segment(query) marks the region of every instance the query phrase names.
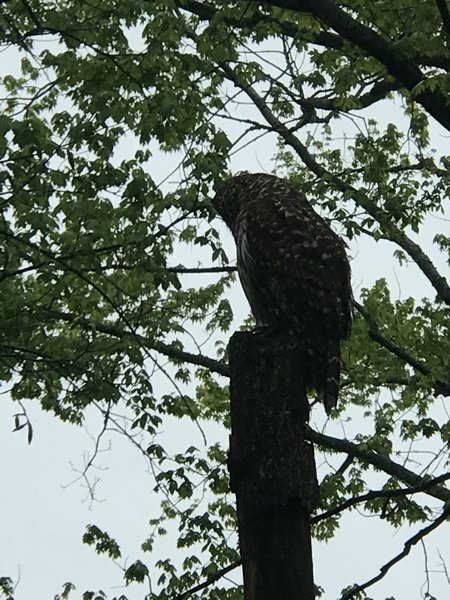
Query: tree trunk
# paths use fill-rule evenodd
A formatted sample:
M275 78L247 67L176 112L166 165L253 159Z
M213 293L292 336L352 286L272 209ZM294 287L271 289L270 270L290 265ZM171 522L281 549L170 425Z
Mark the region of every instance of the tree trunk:
M309 413L309 406L302 383L300 355L292 340L278 339L260 334L238 332L232 336L229 347L231 378L231 427L229 465L232 490L236 492L241 556L243 565L245 600L315 600L310 532L310 512L318 501L318 489L312 445L305 440L304 432Z

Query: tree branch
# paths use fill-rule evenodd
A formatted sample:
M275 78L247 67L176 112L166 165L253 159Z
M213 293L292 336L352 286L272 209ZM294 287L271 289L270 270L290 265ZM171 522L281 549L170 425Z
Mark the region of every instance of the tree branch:
M450 305L450 288L446 279L438 271L433 263L420 246L407 236L403 231L396 227L389 225L389 231L382 237L396 243L404 249L411 257L426 276L440 297L445 303Z
M408 555L412 547L437 528L449 518L450 514L450 507L446 507L438 518L434 520L431 524L421 530L405 542L403 550L392 559L380 568L380 573L364 583L359 585L353 586L352 589L342 594L340 600L349 600L355 597L360 597L359 593L381 580L393 566L399 562Z
M367 92L359 96L355 96L355 98L359 103L359 109L364 109L385 98L389 92L398 90L398 82L386 80L381 80L373 85L373 87ZM304 102L316 108L321 108L327 110L343 110L339 108L339 101L333 98L312 98L308 99L305 99ZM358 109L356 108L352 108L353 111Z
M360 304L357 301L353 300L353 305L363 317L369 325L369 334L372 340L377 342L399 358L411 366L417 371L426 376L432 375L432 372L425 363L417 359L390 339L387 338L380 333L378 325L368 311ZM450 395L450 383L435 381L435 390L437 394Z
M333 97L329 98L311 96L313 97L306 98L297 93L293 93L289 86L281 83L282 82L266 73L266 80L271 82L282 89L294 103L305 109L318 109L336 112L350 112L343 109L341 99ZM399 86L396 81L383 79L373 84L375 85L367 92L360 95L349 95L348 99L355 100L360 104L351 108L352 112L366 108L386 97L389 92L397 90ZM320 119L313 115L308 115L310 119L305 119L303 124L326 122L330 118L329 114L326 119Z
M280 20L271 15L256 11L249 17L225 17L224 22L232 27L241 29L245 28L252 29L260 23L271 24L275 25L284 36L294 39L301 39L308 43L335 50L342 50L345 46L344 40L340 36L325 30L317 32L313 32L308 28L304 28L294 23L284 20ZM206 2L202 2L194 0L177 0L177 4L180 9L195 15L199 17L202 21L209 21L221 10ZM448 70L450 67L450 60L445 56L438 54L432 54L422 55L416 54L414 57L419 65L432 66ZM445 2L445 0L435 0L438 2ZM270 5L275 3L268 2Z
M428 479L417 474L394 462L386 455L361 448L359 445L344 439L335 438L318 432L308 427L306 433L306 438L319 446L347 454L356 458L400 480L409 485L416 486L428 484ZM450 502L450 490L441 486L437 486L427 490L427 494L444 502Z
M345 39L357 46L384 65L387 70L400 84L413 93L414 99L422 105L428 113L434 117L445 128L450 131L450 113L448 96L437 90L426 90L415 92L414 90L419 84L427 82L427 78L410 56L388 40L368 27L362 24L338 7L332 0L271 0L268 4L301 13L309 13L333 29Z
M391 490L370 491L360 496L350 498L337 506L315 516L311 520L311 524L313 524L330 517L336 515L353 506L378 498L382 498L387 499L410 495L417 493L423 492L449 479L450 479L450 473L447 473L427 481L422 484L406 488Z
M446 2L446 0L435 0L439 11L441 15L443 24L447 34L450 34L450 14L448 6Z
M132 337L138 341L140 345L149 349L154 350L164 355L173 360L183 361L191 364L208 368L210 370L226 377L229 375L229 370L226 364L201 354L193 354L133 332L128 331L111 324L107 324L84 318L71 313L53 310L44 310L43 315L52 319L65 321L89 331L95 330L120 339L127 337Z
M211 273L228 273L237 272L237 268L235 267L224 266L220 267L196 267L188 268L181 265L174 267L167 267L167 271L180 274L188 274Z
M203 582L176 596L175 596L173 600L184 600L189 597L207 587L213 583L221 578L228 573L241 565L241 561L239 560L218 571L218 572L208 578Z
M224 21L226 24L240 29L245 28L252 29L260 23L274 24L280 29L282 34L291 38L300 38L313 44L339 50L343 48L344 42L339 36L326 31L314 32L307 28L302 28L295 24L285 21L281 21L270 15L264 14L259 11L255 11L253 15L249 17L225 17ZM201 2L193 0L177 0L177 4L179 8L197 16L204 21L210 21L220 10L206 2Z

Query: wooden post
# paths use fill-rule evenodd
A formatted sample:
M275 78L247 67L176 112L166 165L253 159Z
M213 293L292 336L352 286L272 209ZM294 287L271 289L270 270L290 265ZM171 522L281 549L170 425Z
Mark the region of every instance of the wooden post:
M300 355L292 342L258 334L239 332L232 336L229 347L231 378L231 428L229 462L231 486L237 497L239 538L244 577L244 600L315 600L310 530L310 513L318 501L318 489L312 445L305 440L304 433L309 414L308 402L302 384Z

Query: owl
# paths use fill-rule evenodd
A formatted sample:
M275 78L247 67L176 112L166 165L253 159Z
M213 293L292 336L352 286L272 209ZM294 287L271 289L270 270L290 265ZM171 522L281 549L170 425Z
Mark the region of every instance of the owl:
M287 181L264 173L241 173L227 180L219 186L212 204L234 235L237 251L237 268L242 285L258 327L290 332L295 336L301 352L303 382L308 390L316 390L322 398L327 414L336 406L339 389L341 360L340 351L341 342L350 335L352 313L351 306L352 296L350 278L350 267L345 243L315 211L301 192Z

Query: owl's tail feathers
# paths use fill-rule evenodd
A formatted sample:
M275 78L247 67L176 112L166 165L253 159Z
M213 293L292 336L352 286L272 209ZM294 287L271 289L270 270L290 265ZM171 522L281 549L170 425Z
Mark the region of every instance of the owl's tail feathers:
M332 409L336 407L338 398L340 381L340 369L341 365L340 348L340 339L329 340L328 349L325 385L323 391L323 399L326 413L329 415Z

